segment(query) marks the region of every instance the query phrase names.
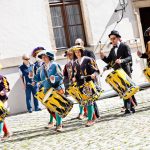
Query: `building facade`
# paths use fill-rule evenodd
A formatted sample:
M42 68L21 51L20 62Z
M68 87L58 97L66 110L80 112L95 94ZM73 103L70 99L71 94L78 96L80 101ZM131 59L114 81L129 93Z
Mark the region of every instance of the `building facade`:
M139 83L147 81L143 75L142 71L146 64L144 61L139 59L136 54L137 49L145 52L145 43L147 39L143 38L143 33L146 28L150 26L150 0L128 0L128 2L122 18L122 11L113 12L122 7L119 0L24 0L1 0L0 4L0 62L3 67L1 74L5 75L10 82L11 90L9 94L9 101L12 114L26 111L25 99L25 95L19 79L18 66L22 63L21 58L22 54L27 53L31 53L32 49L38 46L42 46L49 50L57 50L56 56L58 61L63 65L66 61L63 56L64 50L74 45L74 40L79 37L83 39L87 48L93 50L95 49L96 45L100 39L106 53L110 50L109 43L107 46L108 35L114 28L119 31L122 36L122 40L126 42L131 47L134 60L133 67L133 79ZM102 82L105 90L107 86L104 80L105 80L106 74L102 80ZM105 65L102 61L98 60L100 69ZM120 20L121 20L116 27L116 22ZM96 52L98 56L99 47Z

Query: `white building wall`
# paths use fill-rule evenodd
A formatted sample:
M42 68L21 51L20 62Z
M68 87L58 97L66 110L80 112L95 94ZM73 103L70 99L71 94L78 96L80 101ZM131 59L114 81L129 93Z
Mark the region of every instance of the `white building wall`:
M120 0L86 0L87 2L87 6L89 14L90 21L93 38L94 43L92 44L96 44L100 38L106 28L106 31L103 38L102 37L102 42L105 42L108 37L108 33L109 34L111 30L113 30L115 26L117 21L121 18L121 13L120 11L116 13L113 11L120 8L119 1ZM139 37L136 21L136 18L135 18L132 6L131 1L129 0L128 6L127 6L125 14L124 12L124 17L121 22L117 25L116 30L118 30L122 36L122 39L125 40L134 39L135 37Z
M46 3L46 1L48 5L48 1L44 0L0 0L0 59L1 63L4 67L7 66L14 66L22 63L21 59L19 58L23 55L21 54L27 53L31 54L31 52L34 48L38 46L42 46L46 48L47 49L51 49L51 45L50 41L48 23L47 16ZM11 90L9 94L9 102L11 114L18 113L26 111L25 92L22 87L22 85L19 78L18 67L10 67L12 68L8 68L0 70L0 73L6 76L10 82L10 86Z
M0 58L4 59L5 58L17 57L22 55L24 53L31 53L31 50L36 47L40 45L40 46L44 46L46 48L51 49L51 45L50 41L47 17L44 0L1 0L0 3L0 54Z

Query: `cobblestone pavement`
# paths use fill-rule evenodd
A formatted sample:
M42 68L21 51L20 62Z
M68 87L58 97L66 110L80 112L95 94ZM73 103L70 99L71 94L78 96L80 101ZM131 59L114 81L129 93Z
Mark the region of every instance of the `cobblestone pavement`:
M94 126L86 128L85 126L86 120L81 121L73 119L78 113L78 105L74 105L74 107L70 114L64 119L64 133L58 133L53 129L47 130L43 128L47 124L49 116L46 110L39 112L34 112L31 114L27 114L29 113L8 117L6 120L10 128L14 135L6 141L0 143L0 150L60 150L97 150L150 150L150 93L149 89L136 93L136 95L139 104L136 109L137 110L136 114L124 117L120 111L120 107L122 106L123 102L117 97L107 99L98 101L99 110L101 113L101 117Z

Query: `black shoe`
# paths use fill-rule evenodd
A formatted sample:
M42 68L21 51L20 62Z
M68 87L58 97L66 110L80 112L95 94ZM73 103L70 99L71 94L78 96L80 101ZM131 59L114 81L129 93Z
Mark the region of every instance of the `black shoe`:
M131 114L130 110L126 109L124 115Z
M34 110L36 111L41 111L43 109L39 108L37 109Z
M133 107L130 109L132 112L133 113L135 113L135 109Z

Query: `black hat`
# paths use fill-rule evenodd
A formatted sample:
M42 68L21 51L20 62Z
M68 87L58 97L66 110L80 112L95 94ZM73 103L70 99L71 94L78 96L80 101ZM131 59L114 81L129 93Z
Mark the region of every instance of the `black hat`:
M108 34L109 38L111 35L115 35L117 37L121 38L121 37L118 31L114 30L113 29L109 35Z
M149 36L149 34L148 34L150 31L150 27L148 28L147 29L144 34L144 36Z

